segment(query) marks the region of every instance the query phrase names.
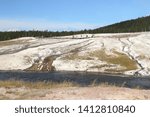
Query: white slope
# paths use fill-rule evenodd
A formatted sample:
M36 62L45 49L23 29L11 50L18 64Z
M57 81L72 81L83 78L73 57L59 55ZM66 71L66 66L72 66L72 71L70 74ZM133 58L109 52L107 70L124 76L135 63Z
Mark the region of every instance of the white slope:
M112 55L116 56L113 52L113 50L126 55L131 59L133 59L137 64L137 69L133 70L127 70L122 72L123 74L127 74L132 75L137 74L144 75L142 76L150 75L150 51L149 53L150 47L150 32L146 32L148 33L131 33L122 34L93 34L95 35L89 34L69 36L50 38L42 38L44 39L38 38L28 37L16 39L12 41L0 42L0 70L23 70L28 68L32 66L36 61L41 61L41 62L46 58L44 57L52 56L56 56L56 59L54 60L52 65L54 66L56 70L65 71L88 71L101 72L105 72L105 70L109 68L118 70L123 68L119 65L111 64L107 63L107 61L103 61L91 56L90 57L89 55L90 59L71 59L73 60L67 59L63 59L67 56L78 53L79 56L87 56L88 53L99 50L105 49L106 53ZM94 67L96 66L102 66L100 67Z

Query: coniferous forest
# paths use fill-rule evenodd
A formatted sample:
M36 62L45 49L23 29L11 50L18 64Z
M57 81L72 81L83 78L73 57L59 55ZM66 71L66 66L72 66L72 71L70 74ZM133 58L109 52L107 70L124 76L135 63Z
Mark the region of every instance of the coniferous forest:
M145 16L147 17L143 17L126 21L121 22L106 26L92 30L88 30L74 31L66 31L60 32L56 31L58 32L46 31L48 30L44 31L10 31L0 32L0 41L8 40L17 38L22 37L48 37L63 36L79 34L84 34L89 33L93 34L100 33L122 33L135 32L139 32L150 31L150 16Z
M91 31L93 33L120 33L135 32L141 32L150 31L150 16L146 16L148 17L143 17L139 18L126 21L125 21L118 23L117 23L103 27L99 28L96 29Z

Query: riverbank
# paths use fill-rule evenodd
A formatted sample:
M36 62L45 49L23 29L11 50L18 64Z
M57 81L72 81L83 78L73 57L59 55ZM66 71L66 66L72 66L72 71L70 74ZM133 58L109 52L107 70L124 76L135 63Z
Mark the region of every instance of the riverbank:
M39 72L33 73L35 72L12 72L5 71L1 72L0 73L0 99L22 99L20 100L29 99L38 99L42 100L49 99L55 100L60 99L64 100L71 99L125 99L131 99L135 100L142 99L150 99L150 90L148 90L150 86L150 78L134 78L130 76L124 76L118 75L118 76L95 73L75 72L43 72Z
M33 72L15 71L0 71L0 81L23 81L32 83L39 82L50 82L57 83L70 82L79 86L86 87L87 87L94 83L93 82L97 85L106 83L110 85L113 85L121 87L134 88L139 87L143 89L150 89L150 80L149 76L145 77L137 77L125 75L120 75L104 74L96 72L64 72Z

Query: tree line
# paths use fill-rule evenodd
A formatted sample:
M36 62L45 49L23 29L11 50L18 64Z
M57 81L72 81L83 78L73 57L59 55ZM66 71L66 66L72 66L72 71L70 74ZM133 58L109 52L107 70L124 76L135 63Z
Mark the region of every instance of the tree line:
M143 17L139 18L126 21L120 22L121 23L117 23L110 25L106 26L92 30L91 29L91 33L121 33L136 32L141 32L150 31L150 16L145 16L147 17Z
M51 37L62 36L73 35L78 34L84 31L68 31L70 32L66 31L59 32L57 31L58 32L44 31L12 31L6 32L8 31L4 32L0 32L0 41L3 41L17 38L24 37L40 37L38 38Z
M54 32L45 30L46 31L33 31L35 30L31 31L12 31L0 32L0 41L8 40L17 38L22 37L47 37L64 36L80 34L85 34L89 33L93 34L100 33L122 33L135 32L139 32L150 31L150 16L145 16L147 17L143 17L126 21L121 22L99 28L93 30L89 30L73 31L67 31L57 32L59 31Z

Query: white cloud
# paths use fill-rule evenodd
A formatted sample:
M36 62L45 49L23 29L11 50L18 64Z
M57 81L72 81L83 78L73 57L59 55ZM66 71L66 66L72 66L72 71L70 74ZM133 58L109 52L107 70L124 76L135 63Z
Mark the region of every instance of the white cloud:
M2 21L0 18L0 29L1 31L16 30L34 30L32 29L37 30L46 30L55 31L59 31L68 30L66 31L75 30L90 29L92 29L97 27L99 26L83 23L67 23L55 22L51 22L43 20L37 21L26 21L10 20L6 20L2 19Z

